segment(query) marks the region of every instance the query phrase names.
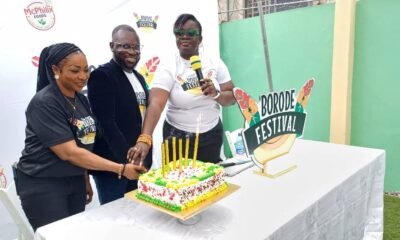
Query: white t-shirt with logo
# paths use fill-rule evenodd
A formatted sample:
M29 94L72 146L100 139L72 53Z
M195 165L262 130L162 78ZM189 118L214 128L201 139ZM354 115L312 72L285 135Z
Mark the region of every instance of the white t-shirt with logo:
M143 123L146 109L147 101L145 92L142 86L136 76L132 73L126 72L124 70L124 72L132 86L136 95L137 100L141 114L142 119L142 123Z
M175 58L175 63L165 63L160 64L158 71L155 72L152 88L160 88L170 92L168 108L166 115L166 121L176 128L189 132L196 132L197 124L199 127L199 132L202 133L209 131L218 124L220 113L220 105L211 97L203 94L197 80L196 74L191 67L190 61L184 59L178 55ZM217 89L219 89L219 85L228 82L231 78L227 68L220 58L212 59L203 55L204 56L200 56L202 68L203 77L212 80Z

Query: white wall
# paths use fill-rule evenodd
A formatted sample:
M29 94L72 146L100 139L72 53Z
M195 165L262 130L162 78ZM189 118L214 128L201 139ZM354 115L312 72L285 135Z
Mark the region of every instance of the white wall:
M25 118L24 113L28 103L35 93L37 69L32 62L33 56L39 56L42 48L57 42L72 42L79 46L86 54L90 65L96 66L109 61L112 55L107 45L111 39L111 31L118 24L129 24L137 30L144 47L138 69L149 59L159 55L161 62L176 51L175 41L172 32L173 24L177 16L182 13L193 13L203 25L203 50L212 55L219 55L217 0L205 0L201 1L193 0L115 0L111 1L73 0L64 1L60 0L46 1L41 3L51 5L55 19L55 24L48 30L39 30L35 28L28 22L25 12L29 5L40 0L8 0L2 4L2 14L0 14L0 114L0 164L4 169L9 182L12 178L10 164L19 159L24 143ZM11 220L0 203L0 239L8 239L15 234L15 229L10 226ZM137 28L134 12L141 16L158 17L156 29ZM154 153L155 166L159 166L159 150ZM158 126L155 138L161 138L161 130ZM44 18L46 22L45 26L51 22L51 18ZM155 141L155 150L159 149L160 143ZM47 17L52 16L50 12Z

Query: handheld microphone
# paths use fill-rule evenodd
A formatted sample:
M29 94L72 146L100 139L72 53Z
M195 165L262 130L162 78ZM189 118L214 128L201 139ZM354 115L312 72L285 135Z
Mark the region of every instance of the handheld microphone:
M202 68L201 63L199 56L195 55L191 57L190 58L190 63L192 67L192 68L195 72L198 79L198 80L200 87L203 83L203 81L200 81L204 79L201 69Z

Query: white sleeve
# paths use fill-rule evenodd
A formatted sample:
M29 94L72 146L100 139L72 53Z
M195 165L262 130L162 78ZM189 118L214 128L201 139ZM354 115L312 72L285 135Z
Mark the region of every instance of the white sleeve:
M164 65L160 65L158 70L154 73L154 79L151 88L159 88L167 91L170 92L174 84L174 77L171 71Z
M225 82L231 81L231 77L229 73L228 69L224 62L220 59L218 59L217 62L217 74L216 79L217 77L217 82L220 84L227 83Z

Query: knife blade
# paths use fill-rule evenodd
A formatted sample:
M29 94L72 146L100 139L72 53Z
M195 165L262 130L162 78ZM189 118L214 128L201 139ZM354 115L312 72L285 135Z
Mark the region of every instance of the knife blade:
M229 167L243 164L251 162L251 160L247 160L247 161L236 162L220 163L219 165L225 168Z

